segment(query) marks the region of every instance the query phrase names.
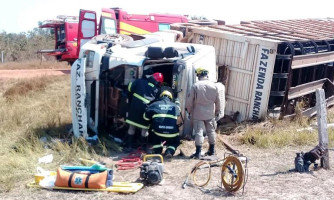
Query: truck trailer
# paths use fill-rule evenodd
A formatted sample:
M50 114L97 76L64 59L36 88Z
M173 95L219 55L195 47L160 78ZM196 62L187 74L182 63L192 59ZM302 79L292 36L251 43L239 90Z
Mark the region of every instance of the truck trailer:
M226 115L237 116L237 121L252 120L258 121L264 119L268 116L281 118L294 116L298 110L308 117L316 114L316 103L315 92L316 88L324 88L328 107L334 104L334 23L333 19L306 19L304 20L283 20L242 22L238 25L219 25L207 27L171 25L172 29L181 31L185 33L184 42L209 45L215 48L218 71L218 80L224 83L226 87Z

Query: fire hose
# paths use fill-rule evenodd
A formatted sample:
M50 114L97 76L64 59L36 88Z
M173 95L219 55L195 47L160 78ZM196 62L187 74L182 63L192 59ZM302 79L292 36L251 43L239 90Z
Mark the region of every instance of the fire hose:
M192 177L194 184L198 187L202 187L206 186L209 182L212 176L211 171L211 167L221 167L221 183L224 188L229 192L235 192L244 187L247 181L247 157L238 157L234 155L230 155L224 158L212 161L201 161L196 164L192 169L188 175L181 188L185 188L188 183L189 178ZM201 183L198 182L197 172L206 168L208 171L207 179L206 179ZM239 158L245 158L245 162L246 160L245 167Z
M124 157L120 160L116 162L115 167L116 165L117 170L126 170L139 168L142 164L143 163L141 157L144 152L139 149L138 148L135 152L131 153L128 155Z

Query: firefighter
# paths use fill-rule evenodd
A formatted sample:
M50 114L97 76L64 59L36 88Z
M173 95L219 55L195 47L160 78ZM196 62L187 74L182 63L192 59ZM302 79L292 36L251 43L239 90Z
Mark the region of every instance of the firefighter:
M193 126L195 133L195 140L196 152L190 158L200 159L201 155L201 150L204 139L203 133L205 128L208 137L209 143L209 148L205 155L215 155L215 151L216 135L215 130L217 125L215 119L220 113L220 100L218 90L214 83L208 79L208 70L200 67L195 71L199 81L194 84L191 89L187 97L186 104L186 109L193 121Z
M154 153L162 154L163 146L166 146L165 157L169 159L173 156L176 150L180 143L179 132L179 126L177 125L178 117L180 114L180 108L177 99L174 104L172 94L168 90L164 90L160 95L160 99L150 104L147 108L144 114L144 119L151 123L150 128L153 133L150 137L152 136L152 140L153 146L152 148Z
M148 104L155 99L159 92L160 86L164 79L162 73L155 73L152 75L147 75L140 79L135 80L135 81L128 84L128 90L131 96L130 101L129 111L127 114L126 121L129 125L128 134L128 142L127 147L129 151L132 149L135 132L136 128L139 128L141 131L141 137L143 137L143 141L147 142L149 123L143 119L143 115Z

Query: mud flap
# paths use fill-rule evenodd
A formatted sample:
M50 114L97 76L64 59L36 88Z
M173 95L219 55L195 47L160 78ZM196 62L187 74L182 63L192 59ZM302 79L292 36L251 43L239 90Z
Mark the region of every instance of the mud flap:
M76 137L82 137L86 138L88 137L87 130L87 109L85 101L86 101L86 95L85 78L85 74L86 58L78 58L74 63L71 68L71 96L72 116L72 120L73 132Z

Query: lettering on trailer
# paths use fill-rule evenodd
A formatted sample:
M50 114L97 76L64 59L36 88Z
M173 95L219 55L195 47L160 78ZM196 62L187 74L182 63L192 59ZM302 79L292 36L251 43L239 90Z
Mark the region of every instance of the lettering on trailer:
M82 116L83 118L82 114L83 104L81 96L82 92L82 88L80 83L78 81L81 77L82 76L80 68L81 68L81 62L78 62L76 68L76 81L75 92L75 96L76 114L78 125L80 135L81 135L85 132L83 131Z
M269 55L270 52L269 49L263 48L261 52L261 56L260 61L258 65L258 73L256 79L257 79L256 84L256 88L255 92L253 108L252 113L252 120L259 120L260 118L260 110L263 97L262 95L263 93L264 86L266 75L267 68Z
M73 132L76 137L80 137L81 136L86 137L87 135L87 113L85 101L86 95L85 90L86 92L85 85L85 58L83 59L79 59L72 65L71 72L71 90L72 116Z

